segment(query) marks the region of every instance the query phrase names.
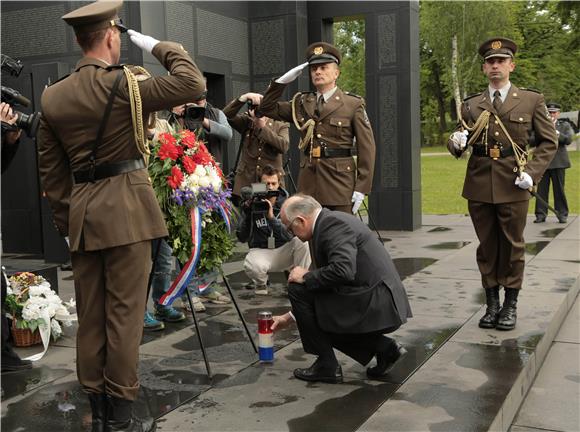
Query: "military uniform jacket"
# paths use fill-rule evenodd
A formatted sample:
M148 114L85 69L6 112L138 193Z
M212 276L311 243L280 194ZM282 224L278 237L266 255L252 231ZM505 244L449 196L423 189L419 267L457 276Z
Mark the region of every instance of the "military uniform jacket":
M280 174L280 178L284 177L283 162L284 154L288 151L289 143L289 123L268 119L265 126L260 129L254 129L247 113L238 114L241 107L245 104L236 99L226 106L223 110L231 126L241 134L244 134L242 142L242 151L236 171L233 194L240 196L240 188L260 181L262 169L265 165L272 165Z
M297 120L302 127L310 118L316 122L313 138L313 148L346 149L356 148L357 156L356 165L354 157L310 157L309 145L301 155L298 189L301 193L311 195L323 205L336 206L350 205L353 191L367 194L371 191L375 159L375 142L372 129L365 110L364 99L344 92L338 88L330 99L324 104L320 114L316 109L316 94L312 92L300 94L296 104ZM293 122L291 102L278 101L287 85L272 82L265 94L260 106L260 111L270 118Z
M539 182L546 168L556 153L556 132L546 107L543 95L531 90L520 89L512 84L498 114L495 112L488 89L480 94L464 100L462 107L462 115L465 122L470 126L474 124L484 110L497 114L514 142L522 149L526 148L530 133L533 129L537 138L537 147L533 159L529 160L525 170L532 178L535 185ZM514 155L494 159L488 156L478 156L472 153L468 162L462 197L470 200L487 203L502 203L528 200L531 194L515 185L517 163ZM488 148L496 147L505 149L511 148L510 142L493 115L489 119L488 140ZM452 141L448 140L448 150L457 157L462 153L455 151ZM478 142L474 146L484 146L484 143Z
M70 237L70 251L93 251L166 236L167 232L163 217L150 182L146 168L87 183L73 184L72 172L88 169L89 158L114 80L123 70L117 66L109 66L99 59L84 57L78 62L75 72L44 90L41 101L43 115L37 137L39 169L43 187L52 209L55 222L61 234ZM189 101L191 95L201 93L204 88L203 76L182 46L171 42L160 42L153 48L153 54L172 75L152 78L139 82L144 117L144 121L151 112L169 108ZM97 150L96 165L138 158L142 156L136 146L132 123L127 81L123 75L100 146Z
M315 307L317 322L324 331L335 333L365 333L384 330L405 323L412 315L406 292L391 258L381 242L376 237L363 223L354 216L341 212L322 209L316 221L310 243L313 252L312 258L315 269L306 273L304 278L307 289L314 291Z
M570 159L568 154L567 147L572 141L574 131L568 122L557 119L555 126L558 133L558 149L554 158L548 167L548 169L566 169L571 167Z

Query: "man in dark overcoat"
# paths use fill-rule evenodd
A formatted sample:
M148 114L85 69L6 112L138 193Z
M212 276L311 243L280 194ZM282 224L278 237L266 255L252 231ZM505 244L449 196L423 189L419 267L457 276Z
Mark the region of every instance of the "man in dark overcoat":
M515 327L517 316L517 299L523 283L525 243L523 236L532 186L538 183L556 151L556 133L545 104L544 96L536 91L515 87L508 78L515 67L514 56L517 50L515 42L505 38L493 38L483 43L478 50L483 59L482 71L488 79L489 85L483 92L466 98L462 103L459 129L452 134L447 144L450 152L458 159L469 145L473 149L468 162L462 196L467 199L469 212L480 244L477 250L477 261L486 295L487 310L478 325L483 328L496 328L500 330L510 330ZM528 160L526 148L531 130L535 131L537 146L533 159ZM500 309L499 289L501 285L505 291L505 301Z
M312 269L296 267L290 271L288 292L293 310L284 315L274 317L274 329L296 320L305 352L318 356L312 367L294 370L295 377L302 380L335 383L342 382L342 371L333 349L337 349L366 366L375 356L378 364L366 370L369 378L382 378L404 354L404 349L392 339L384 335L396 330L412 316L408 298L394 264L384 246L359 218L342 212L325 209L312 197L299 194L288 199L281 209L281 222L302 241L308 241L311 247Z
M129 29L132 42L156 58L171 74L139 81L130 70L119 64L121 48L120 33L126 30L117 14L123 1L101 1L86 5L62 17L73 28L84 55L72 73L44 90L41 101L43 114L37 138L39 170L43 188L51 207L55 223L61 234L70 240L70 245L79 325L77 335L77 374L84 391L88 393L93 415L93 430L149 431L156 429L152 419L141 421L132 415L132 403L137 398L139 383L137 371L149 272L151 267L151 240L169 235L148 175L144 129L148 114L187 102L191 95L202 93L204 86L202 75L181 44L156 40Z

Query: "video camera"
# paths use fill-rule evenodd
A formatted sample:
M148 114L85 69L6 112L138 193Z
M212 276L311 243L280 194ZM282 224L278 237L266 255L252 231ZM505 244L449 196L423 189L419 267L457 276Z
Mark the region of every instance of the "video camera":
M29 137L33 138L36 134L39 124L41 113L36 112L29 115L13 109L14 114L18 115L16 123L12 125L2 122L2 132L15 130L19 128L23 130ZM1 101L7 103L12 106L20 105L26 107L30 106L30 100L21 95L19 92L9 87L1 86ZM23 66L21 62L13 59L2 53L1 58L1 71L12 76L19 76Z
M269 208L268 204L263 202L263 200L273 197L278 197L282 192L278 190L268 190L266 184L262 183L252 183L251 186L245 186L240 189L240 194L244 207L251 207L253 211L266 210Z
M260 118L264 116L259 110L259 105L254 105L251 100L249 100L245 103L247 103L248 110L252 110L254 112L254 116L258 118Z

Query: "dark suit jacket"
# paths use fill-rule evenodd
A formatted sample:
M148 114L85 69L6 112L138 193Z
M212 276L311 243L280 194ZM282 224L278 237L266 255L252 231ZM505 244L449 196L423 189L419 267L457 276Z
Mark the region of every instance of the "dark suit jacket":
M384 246L364 224L354 216L341 212L322 209L315 224L311 245L313 253L313 262L316 268L305 275L305 286L315 292L315 306L318 323L323 330L333 333L365 333L395 328L406 322L412 315L406 292L403 286L394 264Z

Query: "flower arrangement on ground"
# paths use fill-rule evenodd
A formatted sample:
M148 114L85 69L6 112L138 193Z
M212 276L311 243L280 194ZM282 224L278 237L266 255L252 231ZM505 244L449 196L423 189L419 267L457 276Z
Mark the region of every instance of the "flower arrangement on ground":
M169 291L174 291L175 285L187 282L195 273L199 275L218 269L232 253L234 243L230 235L231 193L222 171L207 149L203 141L197 138L195 133L188 130L172 133L168 132L160 134L152 150L153 157L149 169L155 191L161 207L165 214L169 237L169 244L172 248L174 256L183 264L186 273L177 278ZM169 304L168 300L161 299L162 303Z
M75 318L66 307L74 308L75 304L73 299L64 304L59 296L50 287L50 283L41 276L26 272L21 272L10 277L7 292L6 304L7 314L13 321L13 326L19 329L28 329L33 332L42 325L47 325L54 340L58 339L62 334L62 325L70 326Z

